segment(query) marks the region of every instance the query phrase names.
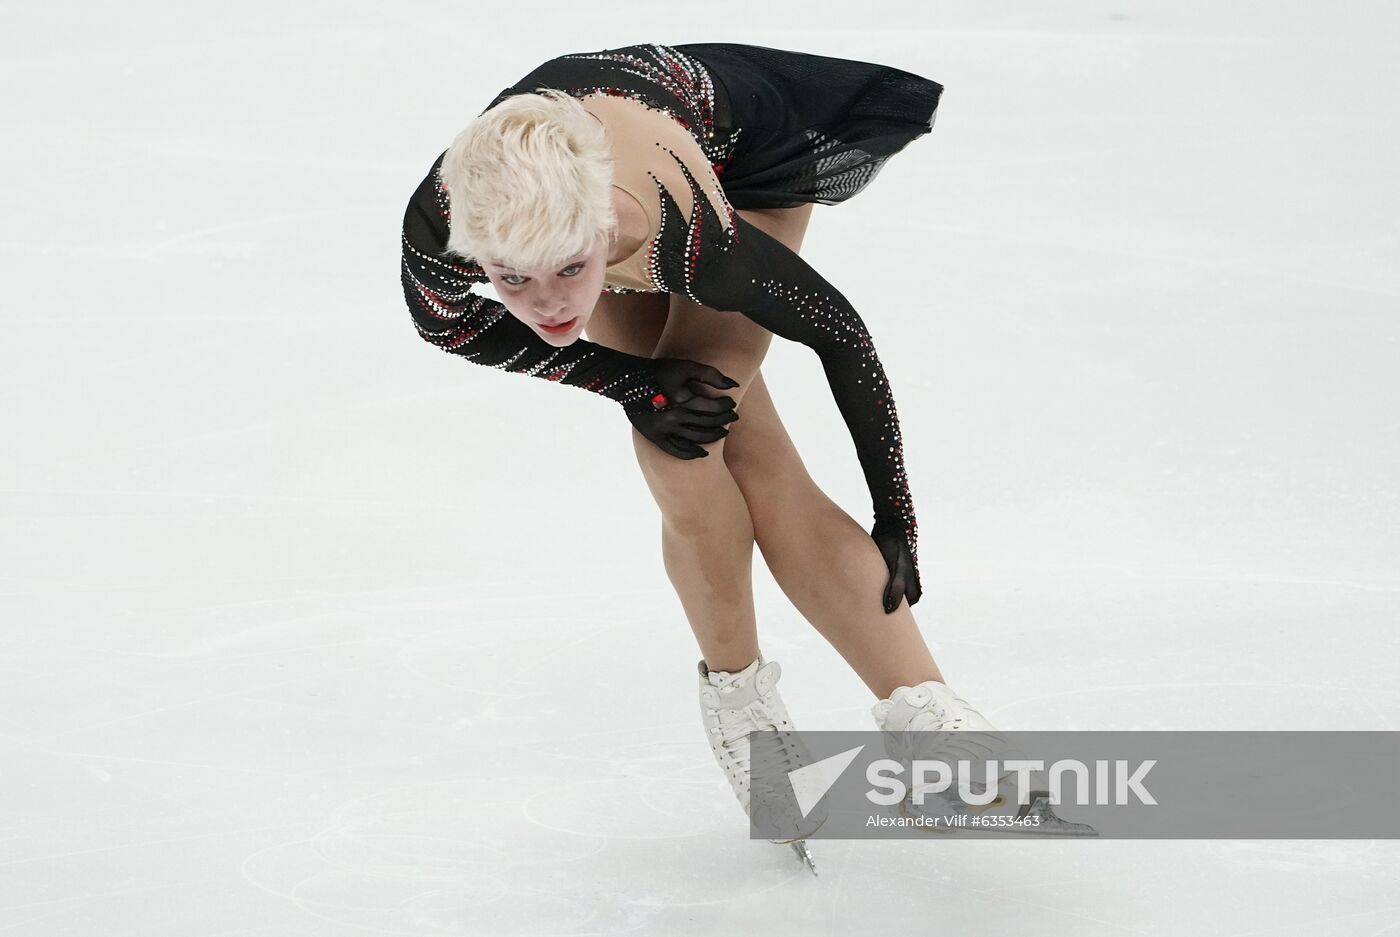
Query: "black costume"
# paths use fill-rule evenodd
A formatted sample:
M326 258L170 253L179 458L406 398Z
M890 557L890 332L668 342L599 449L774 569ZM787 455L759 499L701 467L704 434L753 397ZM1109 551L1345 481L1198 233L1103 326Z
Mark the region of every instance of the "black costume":
M553 58L498 95L485 110L510 97L548 86L582 99L596 93L625 97L665 113L688 131L705 160L683 159L670 149L666 177L690 188L689 216L657 173L661 220L646 257L648 289L683 294L706 306L742 313L775 334L807 345L819 354L834 398L850 432L871 494L875 524L872 532L891 571L887 612L905 595L913 605L921 594L917 569L917 526L907 482L894 399L867 329L849 301L799 256L736 213L735 208L792 207L807 202L838 204L866 187L889 157L932 128L942 85L887 66L760 47L723 43L666 46L647 44ZM632 417L670 408L678 384L661 361L630 355L581 339L562 349L549 344L497 302L472 292L472 285L489 281L477 261L446 254L448 203L440 176L441 155L411 198L404 220L401 272L405 296L421 337L476 363L578 386L616 400ZM706 163L713 173L699 179L691 167ZM723 190L720 209L705 193ZM608 292L636 291L611 283Z

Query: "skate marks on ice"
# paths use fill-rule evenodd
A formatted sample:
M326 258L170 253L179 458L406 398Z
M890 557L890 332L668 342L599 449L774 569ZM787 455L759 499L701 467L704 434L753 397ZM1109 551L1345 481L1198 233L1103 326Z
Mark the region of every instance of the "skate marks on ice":
M616 667L620 648L639 659L667 660L669 644L682 645L690 636L657 628L645 597L592 594L568 596L569 613L513 612L507 602L422 604L397 626L399 636L380 660L409 681L430 707L434 750L424 751L410 771L436 779L386 787L337 803L319 831L257 850L242 861L244 880L326 921L411 934L644 932L682 906L741 906L807 872L767 843L752 841L696 730L688 684L662 667ZM367 771L340 789L376 782ZM635 701L619 717L619 693ZM378 777L404 777L382 767Z
M1389 646L1400 592L1384 584L1241 575L1193 576L1104 570L964 583L944 600L962 630L978 639L976 645L954 633L934 646L951 671L964 673L958 688L986 700L986 714L1001 726L1017 730L1325 730L1339 728L1385 731L1400 728L1400 692L1385 653L1358 653L1358 649ZM1347 640L1319 640L1319 627L1346 629ZM1307 669L1299 670L1299 649L1306 649Z
M627 785L602 780L563 786L547 775L449 780L397 787L341 803L326 827L309 838L292 839L251 853L242 862L242 878L251 885L325 921L390 933L423 935L654 932L647 929L671 917L676 907L760 905L766 892L785 887L793 872L734 827L730 810L699 810L698 818L656 807L658 796L650 780ZM642 818L629 821L610 805L634 803ZM614 835L605 825L610 820L625 826Z
M241 868L245 882L295 905L299 910L327 921L391 933L442 935L466 933L534 934L543 923L561 931L584 930L592 913L586 895L571 896L548 884L557 877L572 878L561 870L589 861L605 848L605 841L501 822L518 814L518 792L542 781L506 777L441 781L399 786L340 803L326 827L309 838L290 840L246 855Z
M1350 714L1347 729L1395 730L1400 691L1377 688L1279 681L1194 682L1186 681L1099 685L1026 696L988 710L1002 720L1012 722L1022 717L1028 723L1048 703L1064 704L1075 700L1088 711L1116 713L1113 725L1096 726L1080 719L1074 728L1104 728L1142 730L1187 730L1195 728L1217 730L1322 730L1338 727L1334 719L1343 708ZM1336 707L1336 712L1300 711L1285 717L1301 691ZM1139 721L1124 723L1135 713L1141 714Z

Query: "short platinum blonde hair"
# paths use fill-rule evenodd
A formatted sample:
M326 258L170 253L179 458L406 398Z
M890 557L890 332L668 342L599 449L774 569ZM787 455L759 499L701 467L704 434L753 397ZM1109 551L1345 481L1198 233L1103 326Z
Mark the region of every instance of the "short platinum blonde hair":
M617 221L612 199L613 155L604 126L575 98L559 89L537 88L535 93L513 95L481 114L456 136L441 163L441 177L448 193L450 218L447 250L482 263L498 263L520 270L551 267L591 247L598 236L615 232Z

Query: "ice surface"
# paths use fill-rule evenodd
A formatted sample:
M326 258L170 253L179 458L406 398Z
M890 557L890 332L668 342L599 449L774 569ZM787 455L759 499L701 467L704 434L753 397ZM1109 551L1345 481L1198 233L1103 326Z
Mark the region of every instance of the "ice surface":
M1400 728L1400 342L1400 118L1395 6L1369 2L874 4L863 27L844 4L790 3L715 10L698 29L674 6L532 4L529 21L466 4L254 3L18 5L5 16L0 164L0 439L0 932L7 937L697 934L1375 935L1400 933L1396 842L814 842L821 879L811 879L786 848L749 840L694 713L695 645L660 561L657 512L635 463L627 425L601 397L452 360L416 339L397 283L398 224L406 198L450 137L496 93L548 56L640 42L739 41L887 63L945 83L938 123L850 204L817 209L802 252L863 310L897 394L920 523L925 599L914 609L951 684L1008 728ZM785 600L758 559L754 584L765 653L783 662L785 700L800 728L868 728L869 691ZM824 488L864 524L869 498L816 358L779 341L764 370L791 433ZM548 418L549 436L515 426Z

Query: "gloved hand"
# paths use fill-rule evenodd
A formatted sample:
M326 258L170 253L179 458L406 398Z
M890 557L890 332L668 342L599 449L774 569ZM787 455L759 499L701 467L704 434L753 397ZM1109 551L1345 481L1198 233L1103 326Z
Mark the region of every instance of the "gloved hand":
M654 358L655 382L661 392L650 398L631 402L624 407L629 419L641 434L667 453L682 459L708 457L709 453L698 444L716 441L728 434L727 424L738 419L734 400L727 396L709 396L700 389L705 385L722 389L740 386L737 382L712 367L682 358Z
M877 518L870 534L879 547L890 574L882 598L884 611L889 614L897 609L902 599L907 597L910 607L917 603L922 593L919 572L905 533L899 522L888 518Z

